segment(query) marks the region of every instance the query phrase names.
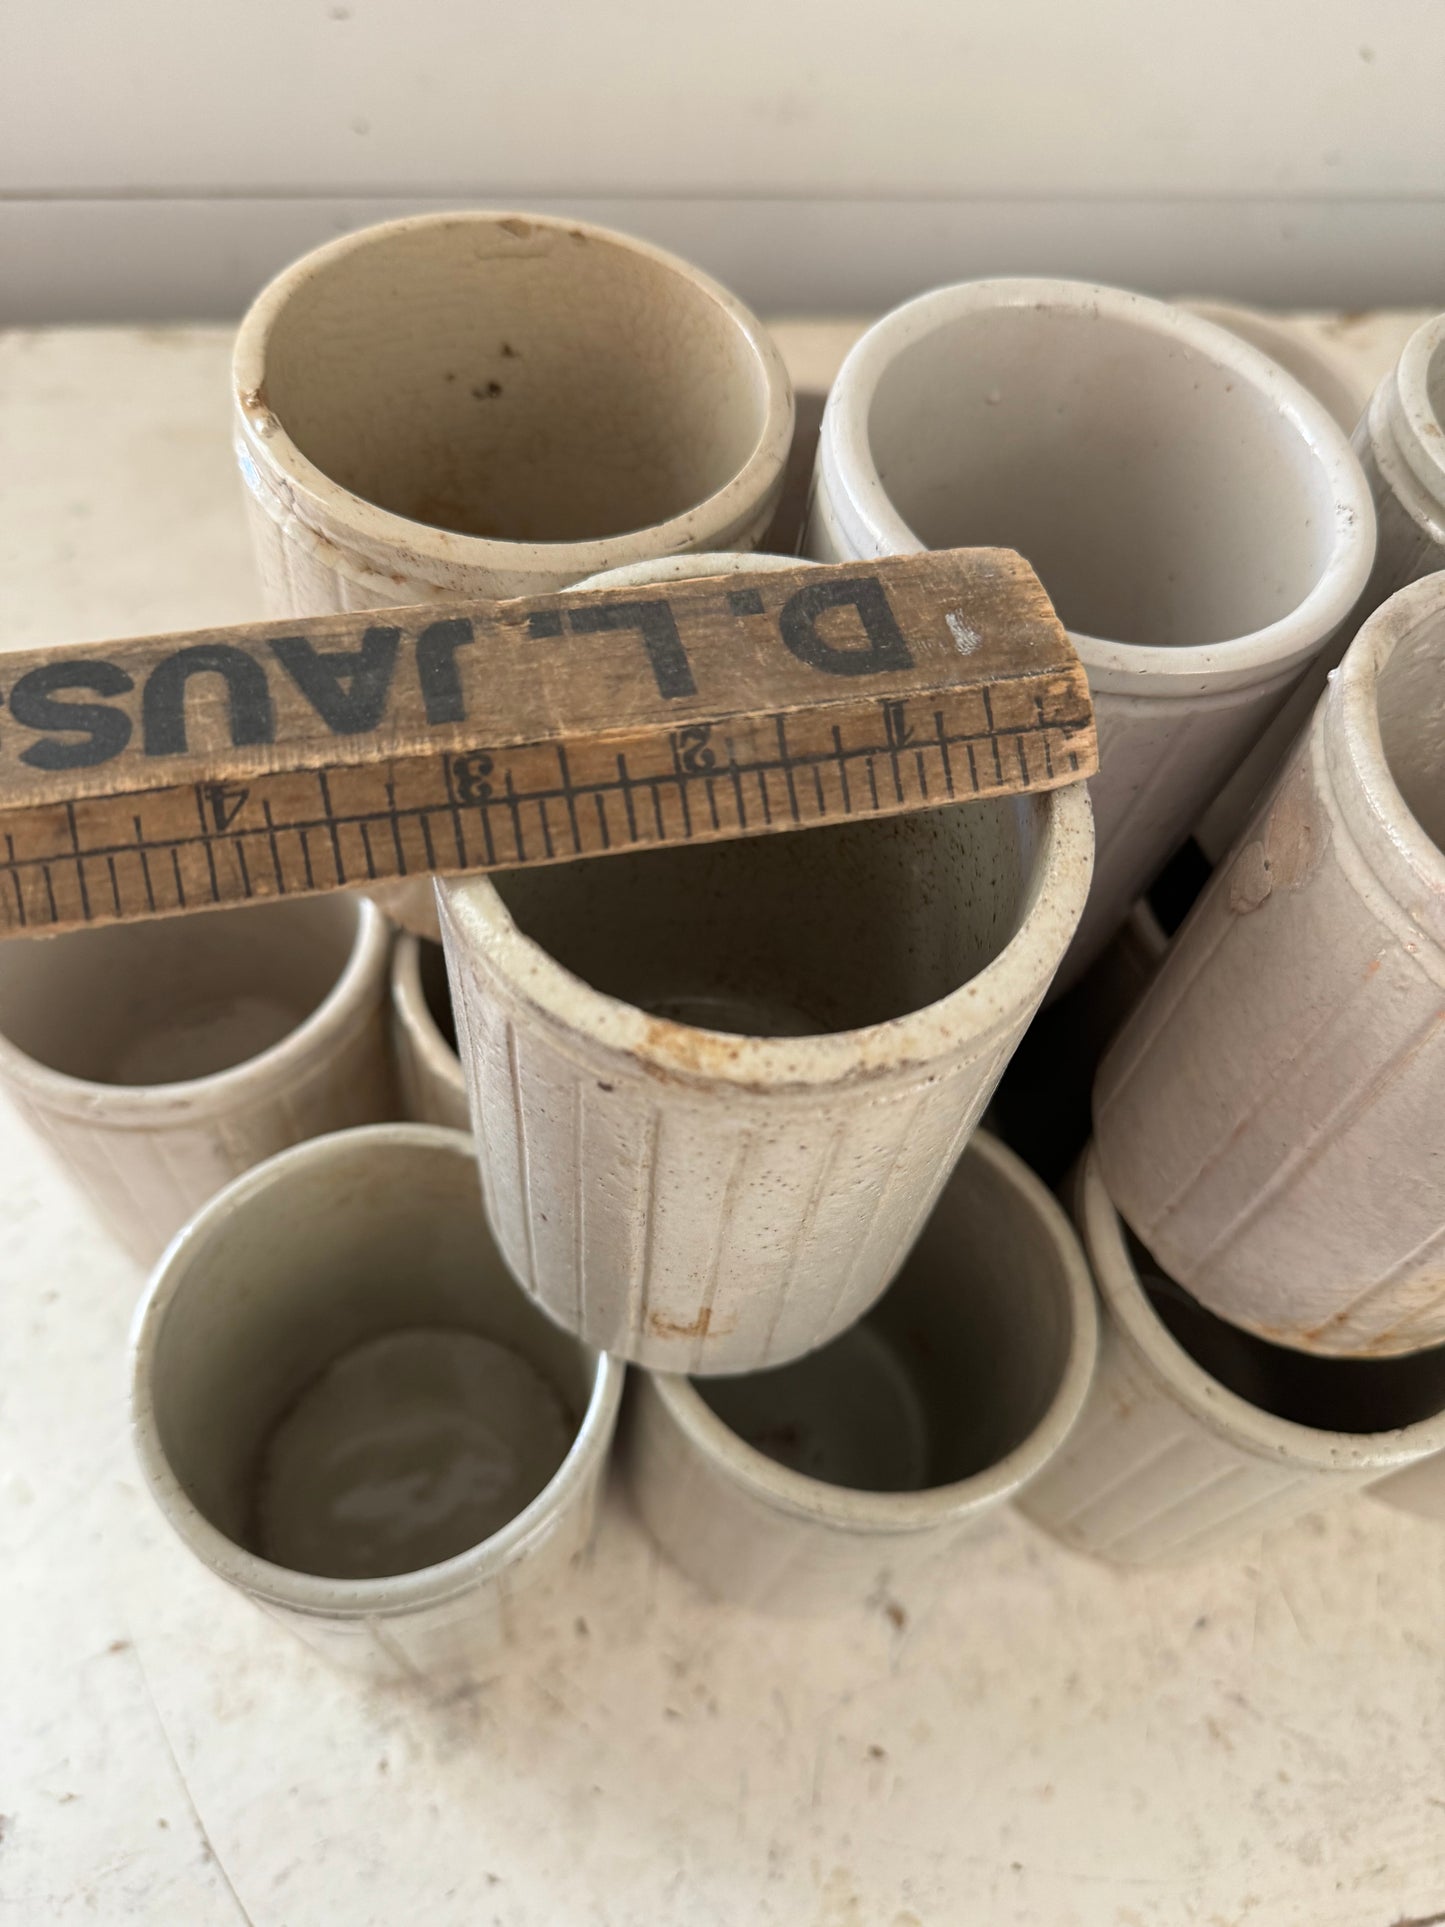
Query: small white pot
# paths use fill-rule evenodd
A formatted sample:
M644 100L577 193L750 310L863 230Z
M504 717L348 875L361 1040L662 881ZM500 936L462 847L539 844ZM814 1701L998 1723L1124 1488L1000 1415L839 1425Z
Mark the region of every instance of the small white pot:
M1097 1346L1094 1295L1079 1243L1059 1205L1020 1160L982 1131L971 1140L898 1277L864 1321L805 1359L773 1371L694 1384L683 1376L649 1376L637 1382L625 1453L636 1508L663 1549L698 1582L720 1597L771 1610L816 1612L887 1596L898 1586L946 1579L945 1565L977 1522L1035 1478L1062 1446L1086 1398Z
M25 1120L47 1143L121 1243L148 1265L191 1213L240 1172L305 1138L394 1115L385 1010L390 927L364 899L337 895L0 943L0 1084Z
M1320 656L1195 830L1206 852L1216 863L1233 844L1254 807L1308 721L1347 642L1362 621L1403 586L1445 567L1445 319L1441 314L1413 333L1395 367L1381 380L1354 434L1354 445L1373 497L1378 536L1374 566L1351 623Z
M615 566L692 551L752 547L767 527L781 491L794 421L792 388L777 349L759 322L721 286L673 255L609 230L553 217L471 213L413 217L357 231L308 254L268 284L241 323L233 365L237 450L265 603L273 616L310 615L462 597L498 598L553 591ZM439 940L431 879L409 879L371 892L388 917L415 934Z
M622 1387L623 1368L556 1330L519 1292L484 1232L471 1140L460 1133L419 1125L390 1125L335 1135L297 1148L238 1180L184 1229L166 1252L137 1314L133 1337L132 1430L142 1474L167 1521L203 1563L335 1663L380 1678L413 1678L474 1667L519 1635L587 1546ZM266 1548L324 1548L323 1570L266 1556ZM412 1568L406 1555L423 1546L446 1554ZM472 1544L467 1525L485 1516L492 1528Z
M1092 782L1098 857L1090 902L1058 987L1081 973L1238 763L1305 666L1346 619L1368 576L1374 537L1368 490L1345 437L1320 402L1256 349L1208 322L1139 295L1071 282L1012 279L942 288L906 304L872 327L847 357L825 410L806 551L826 561L982 542L1017 547L1036 568L1087 669L1098 723L1101 768Z
M268 604L277 615L551 591L607 568L690 550L751 547L764 531L780 489L794 421L791 386L779 354L758 321L720 285L676 257L629 237L565 218L482 212L413 217L362 230L308 254L264 289L242 323L234 357L237 445Z
M1381 1354L1421 1349L1445 1340L1445 790L1445 574L1402 589L1362 627L1275 788L1196 904L1145 997L1103 1062L1095 1089L1095 1135L1104 1179L1122 1214L1167 1272L1213 1310L1244 1328L1308 1351Z
M440 946L404 932L396 939L391 968L391 1013L392 1039L403 1111L409 1120L470 1131L464 1078L455 1046L445 962Z
M751 1371L810 1351L855 1321L880 1294L906 1253L1064 953L1087 892L1090 852L1089 798L1081 785L1039 795L744 841L635 854L442 884L438 902L491 1229L514 1272L558 1321L603 1348L659 1370Z
M1093 1149L1072 1180L1073 1210L1104 1306L1097 1369L1081 1419L1051 1465L1019 1499L1019 1508L1038 1525L1076 1550L1128 1565L1155 1565L1207 1556L1410 1465L1445 1447L1445 1370L1439 1360L1362 1361L1312 1358L1266 1344L1211 1317L1156 1275L1146 1291L1122 1222L1109 1197Z

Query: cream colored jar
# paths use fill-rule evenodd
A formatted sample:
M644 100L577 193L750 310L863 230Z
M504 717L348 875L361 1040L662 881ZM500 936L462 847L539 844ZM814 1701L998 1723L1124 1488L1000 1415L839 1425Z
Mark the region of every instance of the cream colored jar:
M1091 1149L1073 1180L1073 1210L1104 1306L1096 1377L1079 1422L1050 1467L1019 1498L1020 1511L1076 1550L1124 1564L1155 1565L1206 1557L1421 1461L1445 1447L1445 1358L1366 1361L1313 1358L1260 1342L1204 1312L1154 1269L1129 1236L1105 1188L1097 1157Z
M846 359L825 409L806 550L825 562L976 542L1019 548L1038 571L1087 668L1098 721L1101 769L1091 783L1098 853L1090 902L1058 987L1080 975L1234 769L1303 670L1346 620L1367 579L1374 548L1369 492L1346 438L1320 402L1256 349L1208 322L1139 295L1061 280L971 282L921 295L868 330Z
M121 1243L142 1263L150 1264L190 1214L241 1172L305 1138L393 1116L393 1086L384 1024L390 929L377 911L362 899L337 895L0 943L0 1088L48 1145Z
M634 1502L653 1535L676 1563L713 1594L753 1607L796 1612L834 1611L904 1590L915 1611L966 1562L966 1535L1037 1475L1066 1439L1088 1392L1096 1345L1096 1313L1088 1269L1067 1217L1037 1178L997 1141L978 1131L970 1142L897 1279L866 1318L815 1353L779 1369L696 1384L681 1376L647 1376L638 1381L625 1452Z
M1065 951L1087 892L1091 841L1088 797L1083 787L753 840L626 855L440 886L442 926L490 1223L509 1264L555 1319L594 1344L659 1370L752 1371L813 1349L852 1323L881 1293L907 1251Z
M382 1679L417 1679L486 1665L527 1630L587 1547L620 1397L623 1368L558 1331L518 1290L484 1232L472 1145L462 1133L416 1125L389 1125L328 1136L269 1161L218 1196L170 1245L137 1314L133 1342L132 1431L141 1471L165 1518L196 1558L336 1664Z
M1102 1175L1119 1210L1169 1274L1214 1311L1251 1331L1306 1350L1376 1355L1421 1349L1445 1341L1445 789L1445 574L1402 589L1362 627L1276 785L1198 901L1139 1006L1102 1064L1094 1096L1096 1140Z
M307 254L263 290L240 326L234 361L236 444L266 606L276 616L555 591L610 567L697 550L749 549L762 537L781 492L794 421L792 388L778 352L759 322L724 288L680 259L621 233L555 217L480 212L413 217L364 229ZM392 918L421 936L439 936L429 879L378 887L374 897Z

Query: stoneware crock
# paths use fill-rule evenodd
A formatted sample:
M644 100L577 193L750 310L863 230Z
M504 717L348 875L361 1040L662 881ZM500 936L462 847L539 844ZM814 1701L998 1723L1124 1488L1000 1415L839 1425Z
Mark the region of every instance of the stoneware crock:
M305 1138L395 1115L384 1006L391 929L365 900L340 894L31 939L17 938L0 945L0 1089L48 1145L121 1243L147 1266L191 1213L240 1172Z
M862 1322L807 1358L771 1371L694 1383L684 1376L649 1375L636 1381L624 1452L635 1506L662 1547L693 1578L717 1596L766 1610L827 1612L904 1592L911 1606L963 1565L966 1535L1042 1470L1063 1444L1088 1392L1096 1344L1095 1298L1078 1240L1057 1202L1013 1154L983 1131L975 1133L897 1279Z
M414 1679L485 1664L524 1632L587 1547L620 1396L624 1368L557 1330L518 1290L484 1231L471 1141L462 1133L422 1125L390 1125L333 1135L281 1155L234 1183L181 1231L164 1256L136 1317L133 1339L132 1435L146 1483L170 1526L204 1564L332 1661L380 1679Z
M549 216L480 212L417 216L365 229L325 245L288 268L262 292L240 326L233 367L236 443L266 607L277 616L553 591L613 566L690 551L752 548L768 524L780 493L794 425L791 383L775 346L756 318L719 284L673 255L605 228ZM406 928L437 937L432 889L426 881L382 887L376 898Z
M465 1084L456 1046L444 956L439 944L403 931L396 940L391 963L391 1032L403 1113L410 1120L470 1130Z
M1011 801L976 803L889 820L443 883L437 893L490 1223L509 1265L555 1319L598 1346L661 1371L751 1372L816 1348L855 1321L882 1292L915 1236L1066 949L1088 888L1092 830L1087 792L1081 785Z
M1349 640L1368 616L1402 586L1445 568L1445 314L1428 321L1412 335L1394 368L1381 380L1355 430L1354 445L1373 497L1378 534L1374 568L1350 622L1321 654L1195 831L1211 860L1217 861L1235 840L1253 808L1305 726Z
M1274 788L1200 898L1100 1069L1093 1102L1099 1166L1113 1201L1168 1274L1219 1315L1262 1336L1312 1352L1381 1354L1418 1350L1445 1341L1445 788L1445 573L1400 590L1362 627Z
M1199 317L1132 293L1060 280L980 281L930 292L892 312L865 334L846 359L824 413L806 551L826 561L980 542L1016 547L1034 564L1086 666L1097 712L1101 769L1091 782L1098 851L1091 899L1057 989L1081 973L1241 759L1312 657L1344 623L1368 576L1374 541L1369 491L1346 438L1322 403L1254 347Z
M1214 1318L1163 1277L1128 1233L1106 1190L1092 1149L1072 1180L1072 1207L1104 1306L1095 1379L1078 1423L1049 1468L1020 1496L1019 1508L1046 1531L1076 1549L1126 1565L1154 1565L1208 1556L1410 1465L1445 1447L1445 1356L1369 1361L1314 1358L1260 1341Z

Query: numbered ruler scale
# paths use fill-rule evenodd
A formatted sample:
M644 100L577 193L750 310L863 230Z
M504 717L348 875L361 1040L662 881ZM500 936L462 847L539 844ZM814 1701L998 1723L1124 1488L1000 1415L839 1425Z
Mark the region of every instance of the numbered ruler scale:
M958 550L892 559L488 604L431 605L11 654L0 718L0 934L41 933L439 873L513 867L801 828L1076 782L1097 767L1097 746L1085 675L1033 571L1010 550Z

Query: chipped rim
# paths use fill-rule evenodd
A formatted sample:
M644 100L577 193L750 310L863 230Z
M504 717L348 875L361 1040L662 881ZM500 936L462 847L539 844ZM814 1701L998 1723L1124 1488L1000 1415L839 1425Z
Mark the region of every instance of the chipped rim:
M535 557L537 570L575 578L599 572L617 561L619 547L646 535L649 548L663 554L695 547L699 526L717 536L748 528L781 485L795 423L792 385L781 355L757 317L721 284L673 253L608 228L555 216L479 210L408 217L363 228L319 247L285 269L264 288L240 323L232 363L233 401L245 451L266 473L266 488L284 493L298 518L316 536L354 540L368 569L384 569L388 560L411 565L398 581L411 581L411 569L426 572L440 589L463 589L478 571L516 570L524 556ZM693 286L725 316L752 356L762 387L759 435L748 458L724 486L658 524L579 542L530 542L465 535L411 519L374 504L337 482L303 454L265 400L268 347L279 317L298 289L348 255L386 245L403 232L496 227L510 220L560 235L579 235L648 260Z
M155 1408L156 1355L166 1316L181 1289L203 1287L202 1265L208 1242L234 1235L232 1218L260 1206L273 1185L320 1179L328 1166L336 1167L361 1143L411 1147L458 1159L475 1176L475 1148L469 1135L452 1128L414 1123L387 1123L338 1132L300 1144L265 1161L223 1189L177 1233L156 1265L131 1322L130 1427L133 1448L147 1487L169 1526L206 1567L250 1596L280 1609L316 1617L358 1621L439 1606L492 1580L547 1536L557 1515L582 1499L585 1487L604 1467L617 1417L626 1369L622 1362L573 1337L580 1356L595 1361L590 1395L564 1459L542 1490L498 1531L452 1558L406 1573L356 1581L294 1571L247 1550L211 1523L183 1488L162 1443ZM478 1201L478 1235L485 1235L485 1221ZM498 1253L498 1271L511 1278Z
M1069 630L1095 692L1167 697L1251 687L1299 668L1348 617L1368 579L1374 557L1375 525L1371 492L1348 439L1322 402L1258 348L1203 317L1128 291L1060 279L1013 278L962 283L926 292L895 309L865 333L844 361L824 411L817 470L830 510L855 552L871 555L915 552L922 545L894 506L872 457L869 420L880 379L902 349L971 315L1002 309L1036 309L1099 316L1170 339L1260 391L1322 467L1333 503L1333 536L1328 556L1309 591L1287 614L1259 629L1221 641L1173 647L1127 643Z
M745 1441L710 1408L687 1375L649 1372L642 1381L691 1449L706 1463L774 1511L797 1520L861 1534L915 1533L968 1520L1015 1496L1040 1473L1068 1438L1084 1407L1094 1373L1098 1339L1098 1313L1091 1274L1078 1236L1058 1201L1022 1160L984 1129L972 1134L960 1163L974 1158L989 1166L996 1183L1042 1222L1050 1236L1060 1289L1070 1304L1070 1333L1067 1354L1051 1397L1035 1425L1009 1452L979 1472L948 1484L900 1492L875 1492L837 1485L785 1467Z

